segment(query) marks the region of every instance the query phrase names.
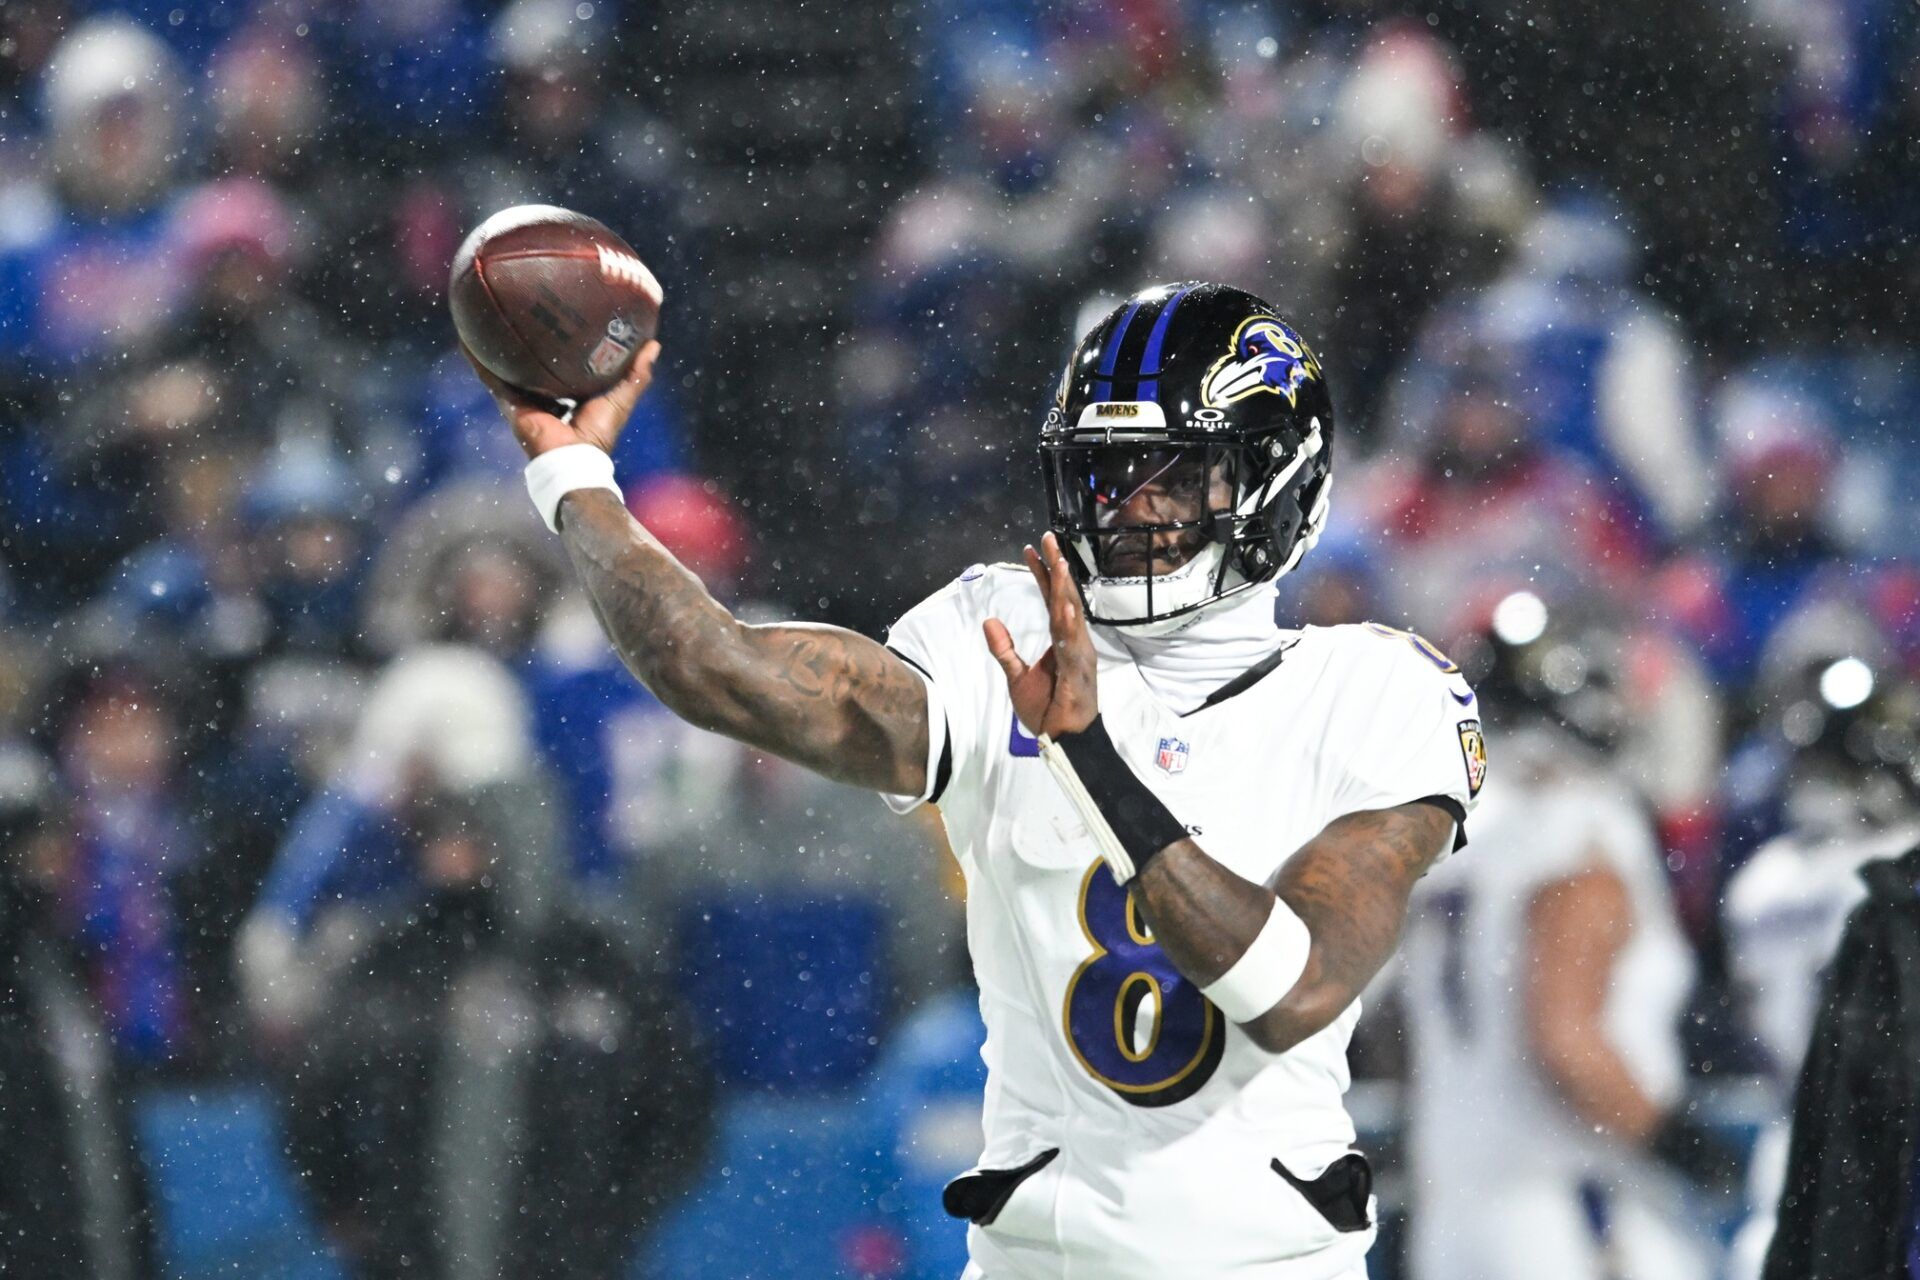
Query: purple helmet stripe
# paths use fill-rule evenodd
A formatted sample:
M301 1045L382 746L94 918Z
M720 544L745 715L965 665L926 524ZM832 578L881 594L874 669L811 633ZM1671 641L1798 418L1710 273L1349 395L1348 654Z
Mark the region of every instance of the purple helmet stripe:
M1129 307L1109 337L1097 374L1100 380L1094 391L1094 400L1108 400L1112 398L1112 380L1121 344L1132 321L1143 302L1137 298Z
M1134 396L1138 400L1150 400L1156 398L1160 356L1165 335L1174 312L1194 286L1187 286L1176 293L1165 303L1150 333L1139 369L1139 382Z

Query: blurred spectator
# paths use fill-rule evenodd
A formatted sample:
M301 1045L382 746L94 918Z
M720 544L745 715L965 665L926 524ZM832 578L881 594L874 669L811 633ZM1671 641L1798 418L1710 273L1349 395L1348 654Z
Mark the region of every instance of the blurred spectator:
M63 928L59 897L75 875L76 831L51 769L43 759L20 746L0 746L0 948L8 977L0 987L0 1138L8 1155L0 1165L0 1273L58 1280L138 1280L154 1272L146 1176L133 1148L128 1089L71 935Z
M71 368L80 360L112 354L156 332L176 307L181 289L178 268L164 241L169 184L179 172L186 99L177 62L165 45L145 28L114 17L99 17L75 27L63 38L44 72L43 91L53 197L38 220L21 225L22 205L10 207L16 223L0 241L0 361L14 378L25 374L28 360L40 378Z
M282 1043L312 1017L314 994L293 959L324 903L369 899L410 883L416 869L405 855L407 822L425 798L445 794L497 806L502 818L494 834L508 847L529 851L529 859L514 863L514 871L548 871L557 838L543 780L534 772L526 702L514 679L494 658L468 646L426 643L392 661L370 690L349 743L333 764L327 783L297 814L236 943L241 986L258 1024ZM551 896L550 886L532 881L501 886L511 908L536 913Z
M1463 288L1485 284L1504 236L1513 231L1522 180L1490 138L1471 132L1452 51L1425 27L1409 23L1385 23L1371 34L1339 92L1331 124L1332 174L1341 208L1334 224L1335 245L1325 294L1331 301L1320 342L1330 377L1341 392L1339 409L1364 449L1378 437L1378 416L1394 376L1435 304Z
M211 913L224 914L220 904L193 901L189 872L206 855L209 834L194 811L187 779L187 743L180 708L192 700L182 673L148 668L122 658L71 672L53 731L63 778L73 797L74 853L58 896L122 1063L146 1073L199 1068L211 1052L218 1011L207 1006L206 988L192 970L186 946Z
M403 841L410 887L392 896L324 908L296 963L307 969L315 1016L290 1076L289 1125L300 1164L344 1257L359 1278L499 1276L612 1279L626 1274L636 1234L671 1204L708 1142L711 1086L699 1041L665 989L664 975L636 967L619 944L591 920L554 903L537 913L515 902L504 886L529 877L505 864L546 855L499 826L500 812L434 796L415 803Z
M627 234L647 261L661 263L670 297L677 279L691 284L697 278L679 215L684 196L676 137L665 122L607 93L605 60L613 39L610 6L582 6L562 0L512 0L492 19L487 40L489 57L503 72L494 150L483 163L462 166L471 184L470 203L480 213L530 201L591 209Z
M216 54L207 73L217 169L232 177L257 179L304 191L311 183L327 101L321 69L309 46L284 25L269 21L257 21L234 32Z
M1310 556L1281 580L1279 612L1287 625L1328 626L1382 619L1388 615L1382 604L1378 549L1365 536L1349 533L1337 533L1331 537L1323 535Z
M362 590L371 557L366 526L351 473L322 444L311 442L270 455L245 494L243 528L251 535L253 583L268 631L262 648L267 655L298 653L323 657L352 657L365 652L358 625Z
M485 32L480 9L454 0L428 0L397 7L380 0L349 0L324 7L312 29L326 51L351 119L382 121L383 129L361 140L375 145L368 158L376 160L444 156L476 134L494 86L484 74Z
M0 71L0 119L10 127L0 132L13 137L35 113L34 96L39 78L58 45L60 39L73 17L70 0L17 0L0 11Z
M1920 124L1920 97L1914 72L1920 65L1920 23L1908 7L1847 3L1843 0L1751 0L1748 9L1779 48L1788 70L1776 85L1772 119L1764 135L1777 152L1770 174L1780 202L1784 239L1807 260L1805 296L1795 304L1803 324L1810 315L1850 340L1881 341L1890 330L1909 343L1917 336L1910 315L1898 302L1920 278L1920 260L1910 248L1920 217L1913 195L1920 187L1920 166L1907 142Z
M1753 679L1756 663L1774 628L1821 593L1843 589L1858 567L1849 565L1829 526L1829 493L1838 447L1820 411L1808 401L1765 388L1736 385L1723 400L1719 426L1731 498L1722 537L1677 558L1663 570L1654 588L1657 605L1698 646L1718 678L1739 690Z
M1612 488L1582 460L1552 444L1519 387L1518 375L1486 341L1483 327L1464 308L1435 314L1417 367L1400 389L1403 449L1380 454L1335 509L1340 528L1355 527L1379 539L1390 569L1383 575L1385 599L1396 618L1439 633L1451 622L1462 582L1497 573L1523 583L1542 573L1568 575L1606 590L1625 593L1647 563L1648 549Z
M1762 334L1802 335L1805 312L1800 298L1807 283L1780 252L1770 181L1780 150L1760 123L1779 63L1759 39L1747 6L1676 6L1661 0L1620 0L1610 5L1559 8L1470 6L1429 12L1438 30L1461 49L1464 82L1477 119L1526 150L1536 182L1548 191L1597 184L1619 199L1645 236L1644 282L1687 317L1695 336L1718 348Z
M1500 359L1514 370L1519 393L1547 441L1583 459L1627 498L1633 515L1665 542L1700 530L1712 507L1714 479L1699 426L1689 350L1679 326L1632 286L1638 256L1624 216L1602 199L1562 198L1534 219L1521 236L1518 260L1484 297L1485 325Z

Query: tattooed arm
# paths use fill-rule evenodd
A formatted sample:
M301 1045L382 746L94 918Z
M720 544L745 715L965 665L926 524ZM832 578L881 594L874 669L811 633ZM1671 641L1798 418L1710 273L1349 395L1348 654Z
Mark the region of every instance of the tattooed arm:
M813 624L749 626L738 621L605 489L569 491L559 502L560 534L606 633L626 665L668 708L700 727L720 732L849 784L896 794L918 794L925 789L929 740L927 690L908 664L873 641L849 631ZM529 458L570 445L587 444L608 453L650 381L660 344L651 342L640 354L627 378L604 395L583 403L563 419L472 363Z
M907 796L925 790L929 727L925 686L903 660L865 636L818 624L748 626L735 619L628 512L620 501L605 490L576 490L561 500L561 537L607 633L626 666L671 710L702 728L726 734L850 784Z
M1416 802L1389 809L1358 812L1336 819L1291 857L1266 887L1243 879L1213 859L1191 840L1176 842L1150 861L1133 884L1142 912L1160 945L1177 968L1198 986L1208 986L1231 967L1266 923L1276 893L1306 924L1313 939L1305 970L1290 992L1263 1016L1242 1025L1250 1038L1270 1052L1284 1052L1327 1026L1358 997L1396 948L1414 884L1448 847L1454 832L1453 816L1433 804Z

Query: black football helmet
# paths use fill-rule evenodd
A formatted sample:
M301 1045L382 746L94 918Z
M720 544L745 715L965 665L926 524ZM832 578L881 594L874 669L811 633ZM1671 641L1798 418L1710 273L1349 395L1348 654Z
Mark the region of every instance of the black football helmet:
M1334 420L1331 398L1318 361L1297 332L1266 301L1239 289L1212 283L1182 283L1149 288L1122 303L1081 340L1062 374L1040 436L1052 527L1084 592L1090 620L1158 635L1179 630L1212 606L1289 571L1317 539L1325 521L1331 479ZM1181 503L1192 515L1148 524L1119 524L1119 509L1151 484ZM1170 569L1160 569L1161 548L1191 542L1189 557Z
M1777 732L1795 752L1786 790L1789 810L1805 806L1808 798L1822 793L1845 797L1845 810L1878 825L1909 821L1920 808L1920 685L1889 663L1874 664L1855 656L1811 660L1801 672L1798 687L1777 713ZM1815 799L1813 806L1831 812L1835 807Z
M1543 720L1566 730L1593 747L1610 753L1625 739L1631 718L1624 687L1627 664L1627 637L1593 601L1550 604L1532 591L1521 590L1501 597L1484 624L1454 638L1448 649L1487 707L1498 708L1509 728Z

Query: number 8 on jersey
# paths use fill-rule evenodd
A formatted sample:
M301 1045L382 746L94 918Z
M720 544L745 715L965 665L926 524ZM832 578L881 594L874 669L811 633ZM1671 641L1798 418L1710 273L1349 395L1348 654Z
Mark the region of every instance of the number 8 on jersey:
M1094 861L1083 878L1078 898L1080 927L1094 949L1068 983L1063 1013L1066 1037L1077 1061L1095 1078L1133 1105L1147 1107L1167 1106L1192 1096L1210 1079L1219 1064L1225 1041L1225 1019L1172 964L1147 929L1129 892L1104 873L1105 862Z

